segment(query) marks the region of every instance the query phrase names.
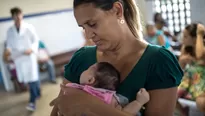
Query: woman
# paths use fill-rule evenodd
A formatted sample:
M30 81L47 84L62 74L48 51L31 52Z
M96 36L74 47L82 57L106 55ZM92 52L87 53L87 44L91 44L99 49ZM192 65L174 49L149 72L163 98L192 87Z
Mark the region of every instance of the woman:
M145 116L173 116L176 100L177 87L180 83L183 73L174 55L164 48L155 46L149 45L143 40L142 33L139 10L136 6L134 0L74 0L74 14L78 24L80 26L84 29L88 38L92 39L96 46L86 47L80 49L74 54L68 65L65 66L65 76L66 80L64 83L72 82L79 83L79 75L91 65L97 62L109 62L118 69L121 75L121 83L118 88L117 92L127 97L131 103L136 97L136 93L141 88L146 88L150 95L151 100L146 106L144 113ZM55 106L51 115L56 116L58 110L62 114L70 116L70 111L74 112L75 108L78 108L78 114L81 110L85 115L89 115L84 112L95 114L99 116L103 116L107 115L112 116L126 116L127 114L106 105L94 97L74 89L66 88L68 91L67 95L62 95L62 91L59 96L59 97L52 102Z
M189 25L185 28L185 29L183 33L184 37L183 38L183 44L181 52L181 56L179 57L179 61L182 68L184 69L185 73L183 80L180 86L179 87L179 97L192 100L197 102L197 105L200 110L204 112L205 112L205 93L204 95L205 87L205 49L204 45L205 27L201 24L194 23Z

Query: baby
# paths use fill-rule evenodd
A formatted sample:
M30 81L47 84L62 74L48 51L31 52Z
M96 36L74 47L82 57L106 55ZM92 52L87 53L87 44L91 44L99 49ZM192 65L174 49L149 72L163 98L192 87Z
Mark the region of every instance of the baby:
M149 96L148 92L144 89L142 89L137 93L136 98L137 99L130 103L126 97L120 95L115 92L120 83L120 75L116 68L110 64L106 62L99 62L101 63L97 63L91 66L81 74L80 79L80 85L78 84L70 83L65 86L67 86L80 89L100 99L111 106L126 112L133 115L137 115L142 106L149 101Z

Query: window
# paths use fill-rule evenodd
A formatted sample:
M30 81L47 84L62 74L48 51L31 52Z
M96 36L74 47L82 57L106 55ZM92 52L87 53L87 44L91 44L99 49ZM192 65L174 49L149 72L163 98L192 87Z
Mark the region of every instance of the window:
M186 25L191 23L191 19L190 4L190 0L155 0L155 11L161 13L164 19L168 22L170 31L173 32L178 32L184 29L185 25Z

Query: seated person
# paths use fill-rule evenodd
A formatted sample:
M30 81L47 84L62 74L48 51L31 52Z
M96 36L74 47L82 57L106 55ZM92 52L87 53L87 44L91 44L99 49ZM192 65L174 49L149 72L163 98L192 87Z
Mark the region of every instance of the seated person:
M165 40L162 34L158 33L157 32L157 31L154 25L150 23L151 24L147 24L146 27L146 29L147 35L145 36L145 40L149 43L154 45L158 45L163 46L165 45Z
M56 83L56 77L54 64L50 57L49 58L49 54L46 48L44 43L40 40L39 43L39 51L38 58L40 65L41 68L45 68L47 69L49 74L49 78L52 83Z
M17 78L16 66L15 65L10 56L11 52L10 54L10 50L9 52L8 49L4 49L3 56L3 58L6 64L11 77L12 83L13 81L14 87L16 92L22 92L27 90L26 86L22 83L19 82ZM6 42L4 45L4 48L6 48Z
M169 39L165 36L163 31L159 30L158 31L154 25L150 23L151 24L147 24L146 29L147 35L145 35L145 40L149 43L154 45L158 45L163 46L168 49L171 50L172 50L170 44Z
M189 25L184 29L183 34L183 42L181 52L181 54L179 58L179 62L181 66L184 70L184 76L181 84L179 87L178 96L182 98L188 99L194 101L196 101L198 108L205 113L205 102L201 102L205 100L205 53L204 40L205 32L205 28L202 24L196 23L194 23Z
M110 64L106 62L99 62L101 63L97 63L91 66L85 71L81 74L80 79L80 85L78 84L73 83L69 83L65 86L67 86L79 89L84 91L100 99L105 102L105 103L110 105L113 107L126 112L132 115L137 115L142 106L149 101L149 96L148 92L144 89L142 89L137 93L136 98L137 99L130 103L129 103L128 99L122 95L116 94L116 90L118 86L120 83L120 75L118 71ZM66 90L64 92L66 95Z

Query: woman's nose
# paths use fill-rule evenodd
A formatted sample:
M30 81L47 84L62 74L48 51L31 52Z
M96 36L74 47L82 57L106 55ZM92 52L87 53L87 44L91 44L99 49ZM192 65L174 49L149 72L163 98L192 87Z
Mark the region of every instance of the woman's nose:
M89 29L85 29L85 34L88 39L92 39L95 35L93 31Z

